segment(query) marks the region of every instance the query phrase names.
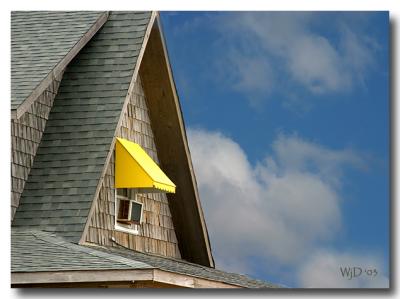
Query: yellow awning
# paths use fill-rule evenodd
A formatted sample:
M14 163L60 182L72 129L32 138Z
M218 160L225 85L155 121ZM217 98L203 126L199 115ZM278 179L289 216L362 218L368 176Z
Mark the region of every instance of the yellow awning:
M115 171L115 188L154 188L171 193L175 193L176 186L159 167L155 162L143 149L140 145L122 138L117 138L116 144Z

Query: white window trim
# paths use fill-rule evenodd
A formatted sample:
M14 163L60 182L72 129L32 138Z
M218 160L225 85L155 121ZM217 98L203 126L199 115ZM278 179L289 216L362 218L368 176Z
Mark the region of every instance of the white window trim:
M115 188L115 193L114 214L114 227L116 231L118 231L136 235L139 235L139 227L142 222L143 216L143 203L138 202L138 201L121 196L117 196L117 188ZM128 199L129 201L137 203L141 205L142 207L141 209L140 224L132 224L133 228L129 228L125 227L118 223L117 219L118 215L118 212L117 207L119 198L124 199ZM129 209L129 217L131 214L131 209ZM135 194L135 200L137 195L138 194Z

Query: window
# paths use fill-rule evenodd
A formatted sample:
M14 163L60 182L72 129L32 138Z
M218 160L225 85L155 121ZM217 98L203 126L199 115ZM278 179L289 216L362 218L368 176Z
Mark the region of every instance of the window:
M115 229L134 234L138 234L139 226L141 222L142 218L142 203L136 201L137 195L132 189L121 188L123 189L116 189L116 195L115 216L116 214L115 223Z
M130 207L130 200L126 200L120 199L119 202L118 214L117 221L120 222L126 223L130 221L129 213Z

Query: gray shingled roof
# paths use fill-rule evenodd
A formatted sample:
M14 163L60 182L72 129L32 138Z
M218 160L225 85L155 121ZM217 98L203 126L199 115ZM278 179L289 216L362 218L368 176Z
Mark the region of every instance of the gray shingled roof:
M252 279L244 275L230 273L215 269L179 260L156 256L122 248L106 248L98 246L84 246L71 243L62 238L50 233L22 228L13 228L11 238L11 272L15 273L22 272L57 271L82 270L103 270L112 269L116 270L135 269L150 269L154 268L166 271L240 286L248 288L275 288L278 286L259 280Z
M208 267L178 259L168 258L140 252L119 246L117 247L108 248L102 247L98 247L97 249L106 253L112 254L142 262L162 270L197 277L240 286L248 288L275 288L280 287L264 281L250 278L248 276L234 273L231 273Z
M11 272L29 272L52 271L85 270L129 269L148 269L153 267L145 263L102 252L91 248L70 243L61 238L49 233L27 229L18 229L14 228L11 232Z
M150 12L111 12L107 21L103 26L67 67L54 102L47 124L13 222L13 226L24 226L57 233L73 241L77 242L81 236L102 170L106 161L106 156L110 148L128 89L151 14Z
M75 45L93 25L102 14L101 12L93 12L37 11L16 11L11 13L11 108L16 109L33 91L40 83L55 67L62 59Z

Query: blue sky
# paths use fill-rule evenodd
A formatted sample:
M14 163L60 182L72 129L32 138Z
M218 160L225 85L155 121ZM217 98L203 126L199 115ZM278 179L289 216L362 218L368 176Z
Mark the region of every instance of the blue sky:
M227 270L246 273L254 277L294 287L383 287L388 285L389 233L389 115L388 14L384 12L343 13L185 12L161 12L161 18L175 80L182 107L202 202L217 266ZM363 275L351 281L340 276L339 266L353 266L378 269L378 275L373 278Z

